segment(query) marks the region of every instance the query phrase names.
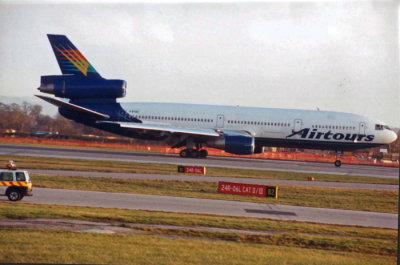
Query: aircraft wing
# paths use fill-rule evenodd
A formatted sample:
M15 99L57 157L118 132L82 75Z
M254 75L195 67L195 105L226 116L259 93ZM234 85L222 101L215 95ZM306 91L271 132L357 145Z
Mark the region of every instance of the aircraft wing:
M94 111L77 105L66 102L63 101L55 98L43 96L41 95L34 95L56 106L61 107L72 109L79 112L92 115L93 116L97 118L107 119L109 116L105 114Z
M97 123L104 123L117 124L122 128L153 131L167 132L174 133L189 134L201 136L218 137L222 135L216 130L212 129L203 129L189 128L185 128L173 127L165 125L158 125L138 123L128 122L124 122L104 121L100 121Z

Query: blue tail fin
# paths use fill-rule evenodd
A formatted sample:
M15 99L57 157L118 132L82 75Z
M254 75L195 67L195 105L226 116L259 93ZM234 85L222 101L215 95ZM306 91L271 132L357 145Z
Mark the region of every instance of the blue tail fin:
M89 62L65 35L59 35L47 34L48 37L57 60L60 68L63 74L67 74L80 75L84 77L97 78L101 78L101 76Z

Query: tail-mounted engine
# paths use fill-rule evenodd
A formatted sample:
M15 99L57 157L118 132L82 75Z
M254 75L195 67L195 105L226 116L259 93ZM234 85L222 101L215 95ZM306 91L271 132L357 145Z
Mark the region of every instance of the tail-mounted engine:
M74 99L117 98L125 97L126 91L126 81L114 79L110 80L102 78L82 78L81 76L73 75L53 75L49 76L41 76L41 84L38 90L42 92L55 95L57 97Z

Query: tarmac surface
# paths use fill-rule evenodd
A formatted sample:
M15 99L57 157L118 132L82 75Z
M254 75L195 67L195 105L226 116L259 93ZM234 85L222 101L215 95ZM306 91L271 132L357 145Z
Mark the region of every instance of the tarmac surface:
M245 169L268 170L279 171L296 172L319 173L341 175L345 176L349 175L379 177L392 178L399 178L399 168L358 165L349 165L343 164L339 169L330 163L304 162L294 161L270 160L242 158L220 157L209 157L206 159L201 159L181 158L177 155L154 153L120 151L98 150L62 148L28 146L8 145L0 145L0 154L49 157L68 158L79 158L101 160L130 161L134 162L157 163L184 165L194 165L214 167L241 168Z
M35 169L31 169L28 171L32 174L40 174L64 176L95 177L122 178L132 179L149 180L183 181L214 182L224 181L225 182L241 183L265 185L289 185L308 186L321 187L342 188L363 189L386 190L398 190L399 185L359 183L345 182L310 181L269 179L255 178L229 177L203 176L177 175L155 174L122 173L110 172L73 171L69 170L55 170Z
M290 220L332 224L351 225L371 227L389 228L393 229L397 228L397 214L347 210L284 205L269 203L256 203L235 201L191 198L167 196L149 195L120 193L74 190L62 189L34 188L34 196L24 198L23 202L31 203L82 206L144 210L193 213L247 217L265 218L279 220ZM2 196L0 202L8 199Z
M397 229L397 214L297 206L268 203L257 203L222 200L136 194L41 188L34 187L34 197L25 197L23 201L29 203L100 207L175 212L179 212L248 217L264 218L280 220L289 220L333 224L366 226ZM399 168L350 165L344 165L338 169L331 164L307 162L219 157L210 157L206 159L183 159L176 155L137 152L59 148L9 145L0 145L0 154L13 155L68 158L125 161L182 165L197 165L213 167L242 168L264 170L338 174L336 175L352 175L395 178L399 177ZM116 177L142 179L158 179L204 181L222 181L266 184L322 186L350 188L356 188L398 190L398 185L367 184L355 183L282 180L194 176L180 175L163 175L93 172L41 170L29 170L33 173L50 174L68 176L75 175L93 177ZM0 202L7 200L7 197L0 197Z

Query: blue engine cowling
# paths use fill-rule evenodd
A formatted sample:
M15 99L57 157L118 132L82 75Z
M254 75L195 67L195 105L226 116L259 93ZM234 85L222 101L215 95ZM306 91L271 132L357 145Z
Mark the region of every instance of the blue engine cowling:
M102 78L84 78L74 75L53 75L51 76L41 76L41 85L38 89L42 92L46 93L53 94L57 97L76 99L99 98L120 98L125 96L126 92L126 82L123 80L109 80Z
M221 137L212 141L208 142L207 143L208 146L224 150L229 153L240 155L247 155L254 154L255 152L255 141L254 137L248 136L238 135L228 136L230 135L222 137Z

